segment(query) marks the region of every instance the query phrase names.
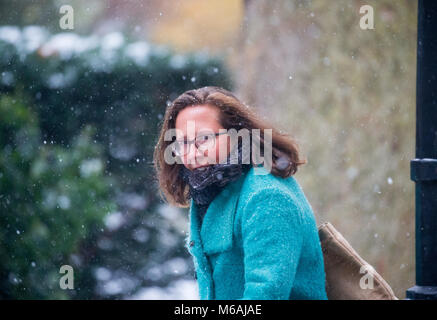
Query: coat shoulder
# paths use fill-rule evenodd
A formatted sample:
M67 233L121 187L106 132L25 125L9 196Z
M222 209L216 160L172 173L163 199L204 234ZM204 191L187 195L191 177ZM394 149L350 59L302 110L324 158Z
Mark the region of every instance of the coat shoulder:
M307 199L300 185L294 176L284 178L276 176L261 167L260 166L260 171L256 172L253 166L248 172L242 186L239 203L243 207L249 206L254 203L250 200L252 199L274 198L278 200L273 204L279 206L283 206L283 205L295 207L299 212L302 219L308 219L313 220L314 216L312 208Z

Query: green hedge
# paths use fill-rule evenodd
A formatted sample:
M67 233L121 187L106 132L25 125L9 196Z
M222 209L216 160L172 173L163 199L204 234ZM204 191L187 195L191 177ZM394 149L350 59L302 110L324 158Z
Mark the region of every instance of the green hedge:
M168 104L185 90L206 85L216 85L232 89L232 84L220 58L210 57L204 52L182 55L165 47L143 42L130 42L117 32L103 37L81 37L72 33L51 35L39 27L17 28L3 26L0 30L0 228L0 298L82 298L124 298L132 295L140 288L150 286L166 287L171 281L186 277L191 278L191 261L183 247L183 234L173 226L167 215L158 213L162 201L158 198L151 162L159 124ZM75 290L60 290L59 285L59 267L68 263L74 267ZM182 272L154 274L153 270L174 259L185 262L189 267ZM112 226L109 221L116 221L116 227Z

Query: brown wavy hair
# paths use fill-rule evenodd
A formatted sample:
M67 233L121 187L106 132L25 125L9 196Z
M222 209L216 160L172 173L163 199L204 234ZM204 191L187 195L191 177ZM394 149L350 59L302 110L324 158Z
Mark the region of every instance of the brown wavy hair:
M265 129L272 129L272 159L271 174L284 178L296 174L298 166L308 162L299 158L298 146L295 140L287 134L278 131L267 121L259 117L233 94L229 91L220 87L214 86L208 86L200 88L186 91L174 100L171 105L167 108L163 121L158 141L154 153L154 167L156 171L161 194L165 197L170 204L180 207L189 207L188 190L186 183L179 177L179 171L183 165L177 163L170 165L166 163L164 156L165 150L173 141L165 141L164 137L167 130L175 128L176 117L181 110L189 106L204 105L209 105L217 107L220 111L220 116L219 120L224 129L228 130L232 128L238 130L246 128L252 133L252 129L260 129L260 147L263 148L264 144L263 133ZM289 161L284 162L284 157ZM277 162L280 157L281 159L280 163ZM251 157L251 164L254 164Z

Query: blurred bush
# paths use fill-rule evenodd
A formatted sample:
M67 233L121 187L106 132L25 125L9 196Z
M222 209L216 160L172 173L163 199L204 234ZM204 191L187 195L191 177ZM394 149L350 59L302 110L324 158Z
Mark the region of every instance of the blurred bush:
M205 85L218 85L231 89L232 85L220 59L209 56L204 52L183 55L174 53L170 49L145 42L129 42L118 32L102 37L81 37L73 33L50 35L45 29L34 26L21 29L9 26L0 28L0 208L1 212L0 237L2 244L0 251L0 298L125 298L133 295L141 288L152 286L165 287L180 278L191 278L192 263L183 247L183 239L187 220L182 211L166 206L159 197L151 163L159 126L167 105L183 91ZM59 290L59 267L64 264L71 264L75 271L75 290Z
M78 251L81 242L102 229L104 216L116 208L110 197L110 178L103 175L104 163L102 157L102 147L92 141L92 127L87 127L73 140L70 148L44 142L40 144L41 134L36 115L19 97L4 95L0 98L0 206L2 213L0 217L0 241L2 245L0 249L1 298L66 298L66 291L59 289L59 267L64 264L77 265L74 260L79 258L74 253ZM77 281L81 281L80 268L75 275Z

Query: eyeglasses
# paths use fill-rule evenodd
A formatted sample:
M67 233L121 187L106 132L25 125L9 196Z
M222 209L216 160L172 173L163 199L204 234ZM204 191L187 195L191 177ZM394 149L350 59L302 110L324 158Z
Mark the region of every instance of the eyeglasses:
M196 148L199 150L207 150L215 145L216 136L228 133L226 132L220 132L222 133L217 133L203 134L198 136L193 140L176 141L173 145L173 152L178 156L184 156L189 152L191 144L195 144Z

